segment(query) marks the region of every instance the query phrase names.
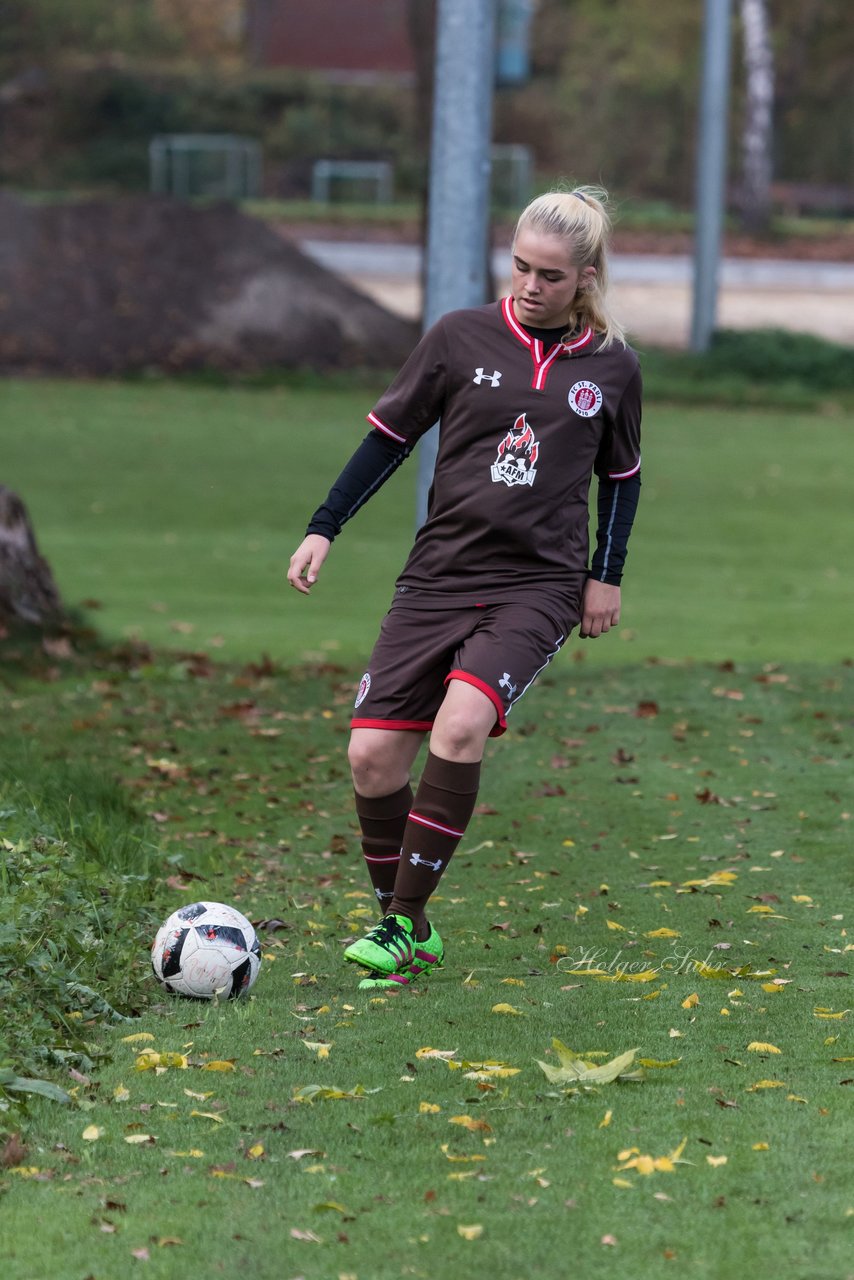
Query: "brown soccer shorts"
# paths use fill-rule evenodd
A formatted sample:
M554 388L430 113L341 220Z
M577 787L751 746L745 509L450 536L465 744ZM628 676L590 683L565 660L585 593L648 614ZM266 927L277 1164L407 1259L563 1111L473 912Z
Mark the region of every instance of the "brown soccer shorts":
M357 695L351 727L429 731L444 697L447 684L455 678L466 681L482 691L494 704L498 719L489 736L499 736L507 730L506 716L560 649L577 619L568 620L563 626L543 611L526 604L508 604L429 610L396 605L387 613Z

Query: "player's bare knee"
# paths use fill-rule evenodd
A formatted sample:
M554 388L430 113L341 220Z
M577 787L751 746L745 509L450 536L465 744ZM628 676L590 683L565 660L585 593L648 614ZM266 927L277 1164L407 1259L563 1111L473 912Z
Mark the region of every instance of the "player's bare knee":
M379 796L390 793L405 785L408 778L408 772L395 767L395 762L388 759L386 754L374 744L356 739L352 739L348 749L348 758L355 790L365 796Z
M485 740L485 735L481 726L473 721L464 711L453 711L444 713L434 727L431 737L431 749L445 759L463 761L475 761L481 758Z

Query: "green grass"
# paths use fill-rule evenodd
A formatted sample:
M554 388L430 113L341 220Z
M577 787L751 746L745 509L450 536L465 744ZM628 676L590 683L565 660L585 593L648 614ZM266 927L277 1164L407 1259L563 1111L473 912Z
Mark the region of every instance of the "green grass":
M851 590L846 578L853 445L841 416L649 404L643 494L619 632L594 645L571 643L515 712L507 739L489 744L480 809L433 905L449 961L426 985L385 998L361 992L339 953L373 916L352 810L345 741L354 687L410 535L414 468L394 480L336 543L320 593L305 601L283 587L284 567L311 510L360 435L373 391L295 381L274 387L10 382L5 388L3 481L23 495L66 600L84 609L103 637L46 652L24 636L0 641L3 710L0 905L0 1060L51 1078L73 1095L69 1106L0 1094L0 1202L12 1229L0 1235L3 1280L104 1280L136 1269L169 1280L204 1257L206 1271L283 1280L447 1275L449 1264L479 1280L563 1280L570 1270L614 1280L678 1271L691 1280L725 1280L746 1269L788 1280L840 1280L850 1274L851 1187L850 824ZM148 972L146 941L167 911L197 897L224 899L266 922L262 975L247 1005L212 1007L162 998ZM598 1063L631 1049L652 1062L643 1078L576 1093L550 1083L536 1060L555 1065L554 1037ZM518 1073L484 1082L418 1050L455 1051L455 1063L499 1060ZM679 1164L644 1176L619 1155L667 1156L686 1139ZM138 1070L143 1046L187 1056L187 1069ZM316 1087L352 1096L298 1100ZM133 1021L119 1024L84 988Z
M206 651L234 661L269 655L286 663L330 657L363 663L413 536L416 467L410 462L344 531L310 600L299 597L284 584L287 564L309 517L366 428L364 418L381 386L346 389L336 381L252 389L158 382L121 384L9 382L3 404L3 481L22 495L30 509L41 544L68 604L88 606L90 620L110 639L136 637L150 644ZM646 408L642 504L630 551L621 629L605 640L579 649L598 664L670 658L837 661L851 655L852 585L848 574L850 497L847 477L854 468L854 440L843 414L725 406L666 405L653 398Z
M92 670L81 666L52 681L3 668L16 687L6 739L38 745L49 762L73 752L80 768L114 775L159 832L162 875L174 853L205 879L172 886L169 907L199 896L228 899L257 919L282 922L262 935L265 961L248 1005L211 1007L159 999L152 983L139 1019L111 1030L88 1017L80 1030L96 1069L56 1077L74 1093L73 1106L30 1102L20 1149L0 1179L10 1231L0 1250L7 1280L124 1275L146 1251L145 1273L170 1279L200 1254L215 1274L243 1268L260 1277L435 1277L453 1256L472 1275L563 1280L570 1249L574 1268L606 1278L655 1275L671 1264L686 1276L721 1280L746 1267L790 1280L838 1280L850 1270L851 1027L848 901L850 897L847 710L854 694L851 666L639 665L619 669L555 668L518 709L508 740L490 744L482 806L433 904L449 963L423 987L384 999L361 993L339 952L372 913L352 816L344 753L353 670L269 673L222 667L191 678L165 660L128 672L109 654ZM535 1060L554 1063L553 1037L599 1062L630 1049L667 1066L646 1067L644 1079L577 1093L550 1084ZM456 1063L497 1060L518 1071L487 1088L420 1049L454 1050ZM624 1150L660 1158L685 1141L681 1164L645 1177L618 1158ZM187 1069L138 1070L140 1047L186 1055ZM302 1103L294 1096L315 1086L354 1095ZM141 944L125 980L142 985L148 959ZM730 970L709 978L692 962ZM206 1063L226 1061L234 1071L206 1071ZM152 890L165 913L163 880Z

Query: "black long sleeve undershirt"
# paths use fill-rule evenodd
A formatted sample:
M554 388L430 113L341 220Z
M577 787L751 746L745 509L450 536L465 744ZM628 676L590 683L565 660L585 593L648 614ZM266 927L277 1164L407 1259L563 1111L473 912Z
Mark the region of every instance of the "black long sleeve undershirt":
M307 534L319 534L332 541L344 525L384 483L411 453L411 447L395 442L377 429L372 429L345 466L325 501L312 516L307 529Z
M599 478L597 505L598 518L596 544L589 576L603 582L615 585L620 585L626 557L628 543L639 499L641 483L639 471L633 476L616 481L605 478Z
M376 428L369 432L342 471L325 501L312 516L307 529L307 534L318 534L332 541L340 533L343 526L385 482L411 453L411 447L392 440ZM640 493L640 473L627 479L616 481L599 478L597 506L598 514L597 535L590 576L607 583L617 585L621 582L628 542Z

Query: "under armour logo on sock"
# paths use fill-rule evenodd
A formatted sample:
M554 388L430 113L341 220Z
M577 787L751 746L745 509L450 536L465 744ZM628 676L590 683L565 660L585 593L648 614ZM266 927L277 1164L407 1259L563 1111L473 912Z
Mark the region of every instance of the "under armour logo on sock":
M516 692L517 686L511 683L510 674L505 672L502 679L499 682L499 686L506 689L510 698L512 698Z
M377 888L375 891L375 895L379 901L390 900L393 898L393 891L384 892Z
M413 852L410 856L409 862L414 866L424 866L429 868L436 872L440 871L443 865L441 859L434 862L425 859L417 852Z

